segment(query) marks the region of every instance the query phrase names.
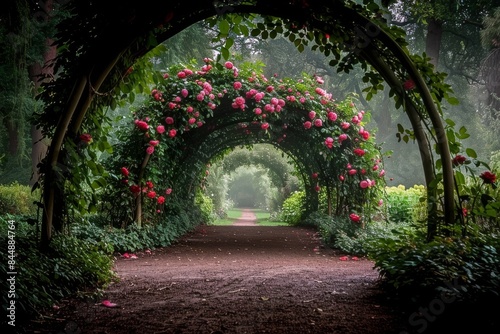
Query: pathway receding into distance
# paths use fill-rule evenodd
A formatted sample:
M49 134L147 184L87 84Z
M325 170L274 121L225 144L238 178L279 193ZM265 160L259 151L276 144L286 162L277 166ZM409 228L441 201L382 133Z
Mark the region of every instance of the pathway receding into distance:
M236 220L232 225L235 226L258 226L256 223L257 218L254 212L249 209L244 209L243 208L241 217Z

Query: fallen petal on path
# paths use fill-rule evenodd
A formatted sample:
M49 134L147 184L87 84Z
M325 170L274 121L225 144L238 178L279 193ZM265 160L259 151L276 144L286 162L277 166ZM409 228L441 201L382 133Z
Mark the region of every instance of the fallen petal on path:
M108 300L104 300L103 302L102 300L102 305L109 308L113 308L119 306L115 303L113 303Z

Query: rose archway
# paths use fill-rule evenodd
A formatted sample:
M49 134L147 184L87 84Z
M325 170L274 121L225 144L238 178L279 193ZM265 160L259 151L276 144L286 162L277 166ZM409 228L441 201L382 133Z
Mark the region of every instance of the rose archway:
M228 60L223 66L205 57L205 65L198 69L181 66L174 66L164 73L161 85L153 89L147 102L134 113L135 119L127 135L122 136L123 141L117 148L117 156L111 165L115 173L121 175L113 186L117 193L108 198L132 197L133 219L140 225L144 216L161 215L168 205L169 197L175 196L187 199L193 196L195 188L202 183L207 170L207 163L226 148L257 143L270 143L292 155L307 186L306 191L310 210L316 209L318 192L325 191L332 211L339 215L349 215L356 222L361 221L365 210L379 201L381 194L379 185L383 185L383 172L380 153L368 131L364 127L365 112L357 109L354 100L336 101L332 94L322 88L323 78L316 77L295 81L287 79L267 78L258 70L246 64L240 69Z
M450 132L453 141L453 129L445 129L440 115L440 103L450 97L450 87L444 83L444 75L435 72L426 59L409 53L402 30L387 26L380 8L374 1L368 0L361 5L352 0L318 1L280 1L265 3L258 1L175 2L169 3L153 0L146 0L140 3L129 1L99 3L75 0L66 4L72 16L58 24L59 35L56 42L63 47L56 63L59 70L58 79L44 86L47 108L37 122L51 142L50 148L41 167L43 195L42 249L48 245L54 229L60 231L64 220L64 207L55 203L65 202L65 183L70 180L68 170L77 168L68 161L66 151L78 142L80 134L90 129L99 130L99 119L104 117L103 108L115 104L121 95L132 95L130 86L123 83L129 67L160 43L195 22L215 16L219 18L219 40L226 40L220 54L227 58L232 40L227 38L230 27L242 34L266 39L281 34L290 40L300 52L307 45L331 58L330 64L347 73L358 63L365 72L364 81L371 84L367 91L369 95L376 93L384 80L389 85L396 104L403 107L413 127L402 131L418 143L427 187L427 199L429 203L428 238L433 239L440 226L453 226L456 222L454 179L451 153L456 154L461 150L458 142L448 145ZM253 14L263 15L263 21L255 25L249 21ZM131 85L138 82L133 73L128 76ZM439 156L439 164L434 164L434 155ZM105 149L106 142L96 137ZM79 201L75 196L69 196L70 200ZM295 150L288 145L285 149ZM412 83L411 88L404 83Z

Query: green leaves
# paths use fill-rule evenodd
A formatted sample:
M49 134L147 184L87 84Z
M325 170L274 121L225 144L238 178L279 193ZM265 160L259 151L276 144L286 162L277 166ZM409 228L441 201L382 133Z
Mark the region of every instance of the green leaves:
M224 38L228 36L230 31L230 26L229 22L225 19L221 19L223 20L220 20L218 25L219 29L220 37Z
M415 136L413 130L407 129L404 128L401 124L397 124L398 131L396 134L397 139L398 137L398 141L399 143L402 139L405 143L407 143L411 140L415 140Z
M471 148L467 148L466 150L466 154L470 157L475 159L477 158L477 154L475 150Z

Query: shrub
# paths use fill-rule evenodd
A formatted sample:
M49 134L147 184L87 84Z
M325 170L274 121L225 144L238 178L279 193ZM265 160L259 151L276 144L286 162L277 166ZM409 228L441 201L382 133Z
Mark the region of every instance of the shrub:
M323 241L327 246L341 250L346 253L364 256L368 254L371 240L375 238L387 238L392 237L397 230L407 227L407 225L385 222L370 222L363 227L361 225L354 223L347 217L331 217L325 214L319 212L315 212L308 216L306 220L308 223L318 227L318 229Z
M284 201L281 213L281 220L285 222L290 225L295 226L300 224L303 217L305 210L305 191L295 191Z
M115 278L112 268L112 260L110 256L91 243L76 238L71 236L59 235L54 236L47 254L39 253L36 234L33 227L21 220L15 219L15 226L16 268L17 272L16 289L16 317L21 318L30 316L42 308L51 307L54 302L60 299L76 293L82 291L104 287ZM7 245L7 237L8 219L0 218L0 233L3 245ZM9 301L7 293L2 295L2 305L5 311ZM7 269L5 262L1 262L0 269L2 277L6 277ZM7 281L3 279L0 285L3 291L8 291ZM7 258L7 247L3 247L0 251L2 258Z
M208 224L213 222L215 219L215 215L213 202L211 198L204 194L199 190L196 192L195 203L196 205L200 210L204 223Z
M32 216L36 215L36 205L33 203L39 199L37 196L38 192L34 193L31 192L31 188L28 186L21 185L16 182L9 185L0 185L0 214L23 215L28 215Z
M437 238L431 242L424 242L422 236L417 237L415 233L402 233L393 238L380 238L373 241L368 255L375 261L375 266L379 271L383 280L387 287L402 295L409 295L428 299L430 295L435 295L443 292L454 296L464 301L477 301L484 297L499 297L500 285L500 243L498 235L485 235L468 238Z
M420 185L416 185L407 189L402 185L395 187L386 187L386 193L387 199L386 204L389 220L393 222L404 222L421 221L426 219L426 214L425 187Z

